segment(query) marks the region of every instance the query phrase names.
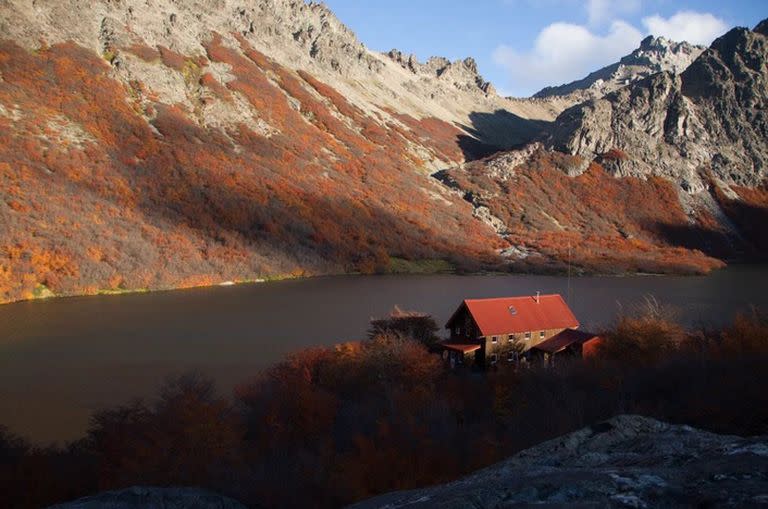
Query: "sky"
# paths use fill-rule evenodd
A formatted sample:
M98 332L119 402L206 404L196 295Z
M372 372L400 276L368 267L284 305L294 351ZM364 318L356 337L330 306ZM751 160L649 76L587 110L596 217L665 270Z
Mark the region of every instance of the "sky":
M338 18L353 30L364 44L373 50L386 51L395 48L407 53L414 53L422 62L431 56L444 56L454 60L472 56L477 62L481 74L495 85L501 95L528 96L545 86L562 84L581 78L631 52L649 34L706 45L734 26L753 27L768 15L768 0L711 0L689 1L652 0L356 0L324 0Z

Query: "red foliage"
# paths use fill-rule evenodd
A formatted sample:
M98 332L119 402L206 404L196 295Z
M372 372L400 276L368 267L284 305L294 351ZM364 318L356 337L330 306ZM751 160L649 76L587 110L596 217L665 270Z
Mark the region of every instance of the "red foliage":
M217 97L228 102L232 102L232 96L229 90L224 86L216 79L209 73L203 73L200 79L200 84L212 90Z
M736 193L738 197L734 198L727 196L717 185L713 183L715 197L731 220L739 229L741 233L750 243L746 248L750 256L764 261L768 250L768 230L765 226L768 222L768 184L755 188L748 188L734 185L731 190Z
M439 119L431 118L416 119L406 114L399 114L391 110L388 112L409 128L409 132L398 129L401 134L414 143L430 147L443 159L447 161L460 162L464 161L464 155L459 144L460 137L467 135L462 131L448 123Z
M128 99L128 89L109 77L109 67L99 56L69 42L32 54L8 42L0 46L0 102L24 110L24 118L0 130L0 211L8 232L0 242L0 301L28 298L41 283L57 294L94 293L99 289L190 286L276 274L311 274L346 271L374 272L387 265L389 256L448 259L456 263L493 261L498 239L473 217L470 205L448 194L449 208L430 198L433 183L416 169L405 135L385 128L323 83L281 67L240 40L242 51L226 47L217 35L207 47L207 58L185 56L161 47L158 54L165 65L194 78L214 93L203 100L230 100L239 93L270 128L265 133L243 125L219 129L201 127L185 109L156 102L143 109ZM229 64L234 79L223 85L204 70L209 60ZM83 133L78 143L57 137L56 121ZM154 50L136 45L127 50L144 58L155 59ZM53 253L31 264L28 253ZM152 115L154 133L142 114ZM68 264L55 261L65 255ZM140 82L130 86L143 91Z
M123 49L134 55L147 62L153 62L157 61L161 59L161 55L158 50L142 44L136 43Z
M677 191L672 183L659 177L617 179L610 176L598 165L594 164L579 177L570 177L562 170L574 164L571 157L555 153L536 153L528 164L516 169L516 177L507 181L495 180L486 173L481 163L469 165L466 171L453 170L449 173L461 188L480 196L495 196L486 203L494 215L502 219L510 230L509 240L514 244L526 246L541 254L519 263L521 268L541 267L562 270L569 256L573 264L588 271L611 272L641 272L706 273L725 264L697 250L679 246L690 228L688 219L679 202ZM721 233L714 229L711 235L724 241Z
M191 64L201 67L205 66L208 62L206 58L202 56L198 56L190 58L178 53L163 46L158 46L158 51L163 64L178 71L184 71L185 68Z
M617 148L612 148L607 152L600 155L600 158L607 161L622 161L628 159L628 155L623 151Z

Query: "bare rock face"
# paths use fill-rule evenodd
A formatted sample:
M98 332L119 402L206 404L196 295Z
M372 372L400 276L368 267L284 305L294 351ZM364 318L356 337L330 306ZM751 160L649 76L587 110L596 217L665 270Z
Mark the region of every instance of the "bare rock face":
M245 509L245 506L232 499L202 490L190 488L168 488L135 487L123 490L101 493L97 495L83 498L71 502L55 505L50 509L192 509Z
M685 42L675 42L662 37L649 36L641 42L640 47L617 62L591 73L585 78L564 85L547 87L536 93L533 97L538 98L544 98L558 96L568 96L576 102L599 98L606 94L643 79L653 74L666 71L676 74L681 73L707 48Z
M0 7L0 39L10 39L30 50L70 40L109 58L116 76L126 83L141 82L168 104L187 103L183 84L171 76L160 76L166 71L134 61L124 50L138 44L150 48L163 47L182 55L206 55L205 46L217 33L229 47L239 47L235 37L244 38L252 46L284 66L305 71L333 87L366 112L373 112L386 118L390 109L417 118L433 117L472 129L475 113L491 124L480 136L489 134L492 144L507 147L532 140L541 131L533 123L520 130L518 120L551 121L567 104L557 100L544 102L512 101L497 96L492 85L479 75L475 61L469 58L455 62L436 57L423 64L396 51L386 54L370 51L323 3L298 0L193 0L185 3L168 0L77 1L35 2L11 0ZM224 120L214 111L215 118L206 123L218 125L243 121L233 111ZM227 78L225 70L212 76ZM506 114L493 117L498 110ZM227 79L218 79L224 86Z
M432 57L425 63L420 63L414 54L406 55L394 48L386 55L392 60L415 75L429 79L438 79L464 91L471 92L479 92L492 96L496 95L495 88L479 74L476 62L472 57L453 62L443 57Z
M711 169L715 177L728 184L757 186L765 179L768 160L768 123L765 112L768 105L768 45L763 22L753 31L742 28L734 29L718 39L679 76L670 71L656 74L601 98L578 105L565 111L558 117L549 142L551 148L591 158L599 157L614 150L621 156L602 163L617 176L642 176L652 174L664 176L680 184L686 191L695 193L705 188L702 171Z
M196 0L180 3L169 0L156 0L149 2L128 0L119 2L98 1L85 3L74 1L52 2L11 2L3 10L0 22L4 34L25 45L34 47L44 41L50 44L65 40L73 40L86 47L100 51L140 40L150 46L161 44L184 54L201 53L203 42L209 39L212 31L222 34L239 33L263 44L270 44L276 57L295 63L314 61L321 67L343 74L353 74L364 69L375 72L381 69L381 62L362 45L353 32L340 22L323 3L291 0L257 0L245 2L230 0Z
M358 509L405 507L456 508L526 507L542 505L546 507L629 507L638 508L661 507L742 507L768 503L768 439L718 435L684 426L668 424L641 416L623 415L528 449L503 462L451 483L421 490L383 495L352 506Z

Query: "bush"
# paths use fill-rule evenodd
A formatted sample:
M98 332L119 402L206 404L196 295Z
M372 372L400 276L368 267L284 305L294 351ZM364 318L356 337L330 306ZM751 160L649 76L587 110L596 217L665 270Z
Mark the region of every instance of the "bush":
M372 320L368 332L368 336L372 339L382 335L386 335L391 334L414 340L419 342L429 349L434 348L436 344L440 339L436 334L440 329L435 321L430 315L423 313L411 311L403 311L396 306L388 317Z

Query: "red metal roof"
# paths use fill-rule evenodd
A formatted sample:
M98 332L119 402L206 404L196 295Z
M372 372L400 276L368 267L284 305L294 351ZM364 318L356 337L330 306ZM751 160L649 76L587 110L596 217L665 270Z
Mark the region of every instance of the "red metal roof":
M480 330L483 336L562 328L577 328L579 323L568 306L559 294L542 295L537 298L533 296L483 299L470 299L464 300L462 306L466 306ZM453 316L448 324L452 322Z
M477 350L481 348L481 345L477 344L457 343L448 343L444 342L442 344L444 348L457 351L464 353L469 353Z
M556 353L574 344L579 343L583 344L593 339L597 339L600 337L591 333L571 329L567 329L531 348L550 353Z

